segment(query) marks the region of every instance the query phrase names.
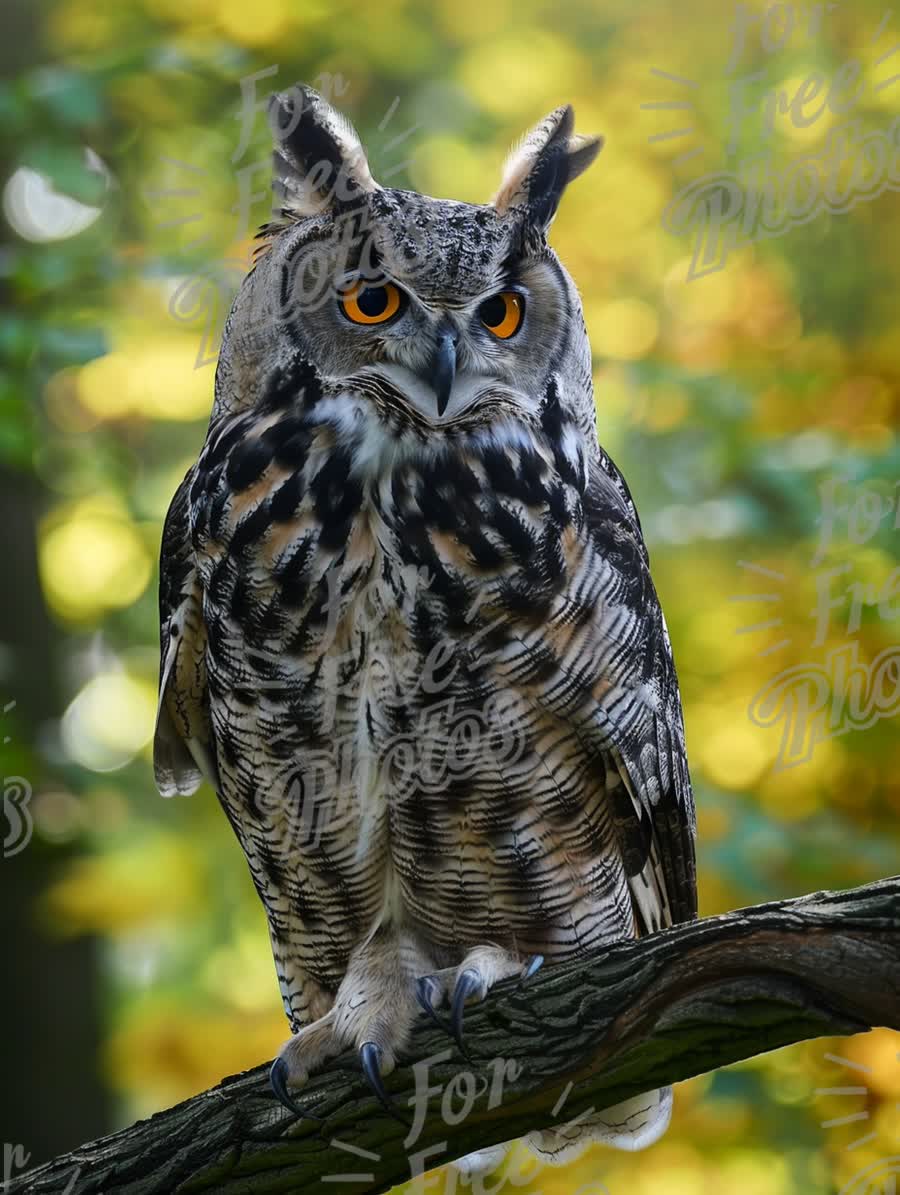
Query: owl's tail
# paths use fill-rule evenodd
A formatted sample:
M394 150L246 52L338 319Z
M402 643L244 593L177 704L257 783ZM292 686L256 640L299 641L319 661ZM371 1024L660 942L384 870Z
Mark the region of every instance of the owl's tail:
M525 1137L524 1142L531 1152L545 1164L557 1166L566 1165L582 1154L591 1144L599 1143L626 1151L637 1151L655 1143L665 1132L671 1120L673 1096L671 1087L664 1087L630 1099L608 1108L576 1117L572 1122L549 1129L535 1131ZM476 1173L487 1173L499 1165L512 1143L508 1142L469 1154L453 1163L466 1180Z
M591 1144L600 1143L622 1150L635 1151L643 1149L656 1142L665 1132L670 1122L673 1102L672 1087L664 1087L629 1099L611 1107L575 1118L572 1122L550 1129L538 1130L527 1135L524 1140L529 1149L547 1165L566 1165L577 1157Z

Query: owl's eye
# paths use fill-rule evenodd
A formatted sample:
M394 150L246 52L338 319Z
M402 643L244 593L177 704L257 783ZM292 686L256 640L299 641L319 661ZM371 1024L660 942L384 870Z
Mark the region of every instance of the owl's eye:
M381 285L368 286L360 284L350 289L340 297L339 304L344 314L354 323L364 325L383 324L397 314L401 306L401 293L398 287L392 283L386 282Z
M484 326L500 339L506 339L512 336L520 327L524 313L524 298L514 291L505 291L488 299L479 306L478 314Z

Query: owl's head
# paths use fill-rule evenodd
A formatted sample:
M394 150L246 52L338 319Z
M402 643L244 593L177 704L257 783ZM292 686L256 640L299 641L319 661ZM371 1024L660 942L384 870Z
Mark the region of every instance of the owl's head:
M353 127L316 92L300 85L271 98L269 113L275 140L276 219L263 230L263 248L231 315L219 370L233 394L235 382L261 382L257 369L278 367L299 354L313 365L329 392L349 391L395 413L404 412L421 428L436 432L471 421L491 403L535 413L552 378L562 385L571 408L593 424L590 359L580 301L572 281L546 240L565 187L593 162L603 139L574 135L572 107L560 106L528 133L508 158L496 194L486 205L452 201L379 185L372 176L362 145Z

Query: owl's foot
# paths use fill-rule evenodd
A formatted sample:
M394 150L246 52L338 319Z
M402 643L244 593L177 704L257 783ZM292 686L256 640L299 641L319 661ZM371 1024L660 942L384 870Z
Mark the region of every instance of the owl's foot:
M406 1046L416 1017L415 978L427 964L427 959L410 940L381 933L354 951L330 1010L318 1020L300 1029L281 1049L270 1071L270 1083L275 1094L284 1106L298 1115L308 1116L292 1099L290 1090L302 1087L316 1070L351 1046L356 1049L366 1080L386 1110L409 1127L408 1123L391 1100L382 1081L395 1069L397 1053Z
M466 1055L462 1032L465 1006L471 1000L481 1001L497 982L518 975L523 982L532 976L543 963L543 956L534 955L524 961L509 952L495 946L481 946L472 950L458 967L424 976L416 982L416 996L420 1005L434 1022L452 1034L461 1052ZM437 1008L448 997L450 1002L450 1021L447 1027L438 1015Z

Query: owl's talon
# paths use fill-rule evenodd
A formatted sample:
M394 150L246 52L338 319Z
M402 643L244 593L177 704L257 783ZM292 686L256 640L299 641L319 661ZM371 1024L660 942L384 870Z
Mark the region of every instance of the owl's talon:
M526 963L523 969L520 981L520 986L523 986L541 968L544 962L544 956L540 954L534 954Z
M363 1072L367 1081L373 1092L387 1112L407 1128L412 1128L411 1122L402 1116L396 1104L385 1089L382 1078L381 1069L382 1049L375 1043L367 1040L359 1048L359 1056Z
M269 1077L270 1087L278 1100L285 1108L299 1117L319 1121L321 1118L301 1108L291 1097L287 1083L289 1073L287 1064L283 1057L277 1057L270 1068Z
M438 1015L435 1008L434 1001L435 992L439 990L439 986L434 976L422 976L416 980L415 987L416 998L419 1005L436 1026L446 1031L446 1025Z
M465 1048L462 1035L464 1011L466 1001L469 997L482 989L482 978L474 969L466 969L458 977L453 994L450 1021L450 1030L461 1052L468 1058L468 1054Z

